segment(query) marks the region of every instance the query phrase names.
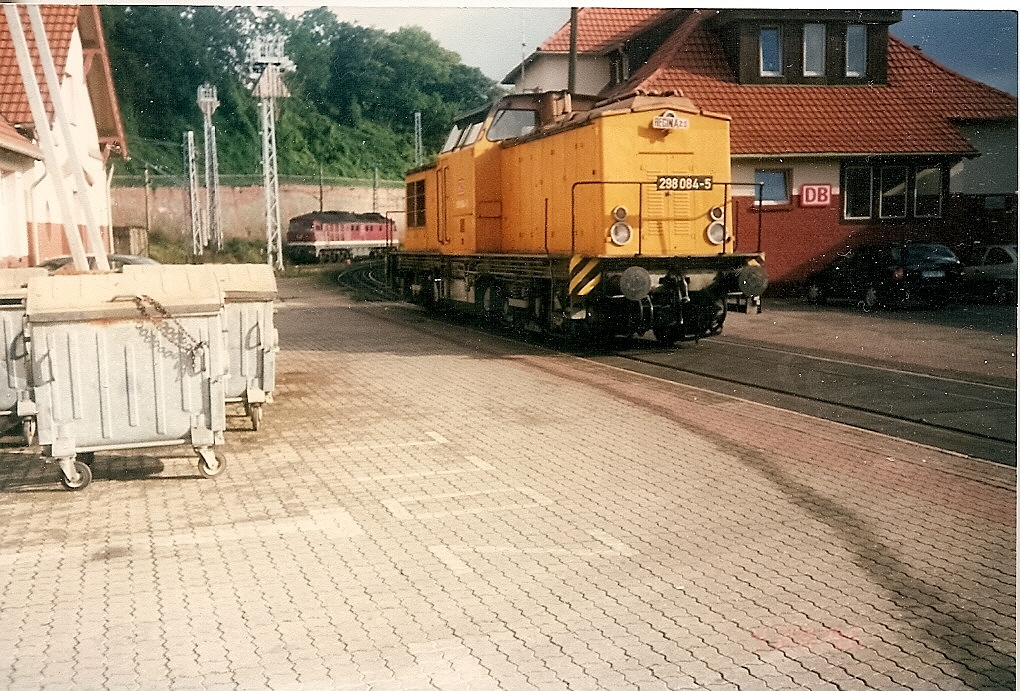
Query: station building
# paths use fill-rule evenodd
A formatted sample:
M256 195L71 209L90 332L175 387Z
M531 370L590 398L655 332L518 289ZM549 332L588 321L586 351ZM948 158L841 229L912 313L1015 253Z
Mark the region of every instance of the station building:
M39 7L48 45L58 79L63 113L71 134L70 143L64 139L57 109L40 57L39 40L34 33L26 6L19 6L22 27L47 116L47 122L38 124L32 114L28 89L16 56L15 39L4 12L0 12L0 267L32 266L52 257L71 254L64 229L67 222L58 197L62 188L67 196L74 179L70 174L72 162L76 160L82 168L86 189L74 189L69 198L76 226L87 249L83 200L87 200L107 251L112 247L108 160L113 156L127 158L126 143L97 5L44 5ZM44 150L40 143L40 128L46 126L60 146L56 146L57 160L44 164Z
M687 96L700 109L730 116L731 169L737 251L764 251L771 280L777 290L794 287L847 248L868 242L925 240L943 243L957 250L974 243L1017 242L1017 98L953 72L890 34L889 27L901 19L901 11L584 8L577 11L572 52L569 21L503 80L520 92L567 89L572 55L574 92L611 102L634 94Z

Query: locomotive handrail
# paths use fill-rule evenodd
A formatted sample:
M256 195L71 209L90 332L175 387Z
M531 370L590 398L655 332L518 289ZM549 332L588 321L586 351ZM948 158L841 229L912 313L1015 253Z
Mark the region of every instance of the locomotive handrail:
M639 197L639 213L642 223L638 227L638 255L642 254L644 210L643 205L643 186L648 185L655 185L655 181L577 181L572 184L571 191L571 255L575 254L576 224L576 190L579 186L596 185L637 185ZM723 216L724 226L728 220L728 206L730 197L729 193L730 187L743 186L757 186L757 202L759 209L762 205L762 199L764 183L754 182L749 183L731 182L720 182L712 181L713 186L720 186L724 187ZM757 252L761 252L762 221L760 213L758 219L758 233ZM726 243L724 239L721 254L726 255ZM548 252L548 237L546 237L546 248Z

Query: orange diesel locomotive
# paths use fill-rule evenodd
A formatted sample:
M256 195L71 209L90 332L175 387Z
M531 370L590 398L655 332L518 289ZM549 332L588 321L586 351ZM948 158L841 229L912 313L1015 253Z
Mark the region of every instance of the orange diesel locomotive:
M458 119L436 163L411 171L406 178L407 228L402 246L390 259L390 278L406 299L428 307L459 306L478 311L493 323L561 333L601 336L653 333L663 343L719 332L726 314L727 296L738 292L754 301L767 285L761 253L736 254L733 229L728 226L730 185L728 117L699 111L687 98L638 96L601 105L564 92L507 95L492 106Z

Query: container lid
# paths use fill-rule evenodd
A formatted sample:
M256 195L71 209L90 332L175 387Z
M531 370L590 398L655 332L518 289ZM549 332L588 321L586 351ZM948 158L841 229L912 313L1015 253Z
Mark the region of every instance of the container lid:
M215 273L202 265L152 265L142 272L104 273L38 276L29 280L26 313L30 322L85 321L102 318L124 319L145 316L166 316L158 314L160 307L172 316L202 315L215 314L223 307L223 296Z
M0 298L24 298L27 293L27 285L29 280L34 277L48 275L48 271L44 268L40 267L20 267L18 268L10 268L0 269Z
M211 264L210 266L217 274L226 301L257 301L274 300L277 295L277 284L273 268L267 264Z
M273 301L277 295L276 279L272 267L267 264L202 264L201 266L212 271L219 282L226 302L257 301ZM159 266L145 265L125 265L122 270L125 274L136 273L143 273L159 268Z

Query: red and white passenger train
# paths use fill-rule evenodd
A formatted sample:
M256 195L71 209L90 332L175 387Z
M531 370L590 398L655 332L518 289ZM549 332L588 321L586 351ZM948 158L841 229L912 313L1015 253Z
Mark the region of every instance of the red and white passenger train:
M291 219L286 237L287 254L294 262L337 262L378 256L395 242L395 222L377 213L356 213L345 211L322 211L303 214Z

